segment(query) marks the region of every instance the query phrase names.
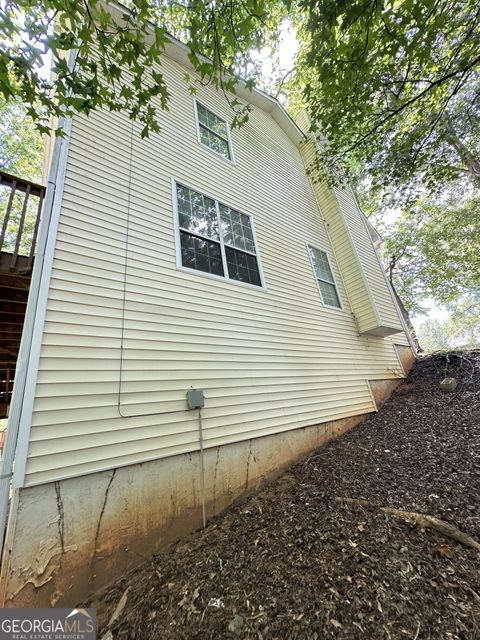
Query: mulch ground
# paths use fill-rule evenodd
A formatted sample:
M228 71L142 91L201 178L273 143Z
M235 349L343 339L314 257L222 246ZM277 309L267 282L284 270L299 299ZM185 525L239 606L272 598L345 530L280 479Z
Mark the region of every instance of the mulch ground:
M97 605L103 625L101 633L116 639L234 639L280 640L340 638L480 639L480 553L429 529L425 530L381 511L378 507L389 506L436 516L480 541L480 352L436 355L422 359L382 409L354 430L332 442L289 469L288 473L257 495L233 507L212 522L125 577L105 593ZM125 609L108 633L107 622L127 588ZM454 393L445 394L438 387L445 375L460 382ZM371 506L339 503L337 497L365 499Z

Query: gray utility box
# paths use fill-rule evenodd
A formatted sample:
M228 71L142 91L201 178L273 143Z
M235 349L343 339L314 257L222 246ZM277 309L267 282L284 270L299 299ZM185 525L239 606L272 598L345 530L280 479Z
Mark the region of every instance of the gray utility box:
M204 407L205 398L204 395L204 391L201 389L191 389L187 391L187 403L188 409L199 409Z

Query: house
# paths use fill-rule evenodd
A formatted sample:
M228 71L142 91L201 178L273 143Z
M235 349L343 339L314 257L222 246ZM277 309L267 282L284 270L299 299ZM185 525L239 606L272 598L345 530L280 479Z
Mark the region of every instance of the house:
M2 472L0 514L6 520L10 477L12 481L1 576L2 600L5 606L72 606L203 521L330 438L358 425L402 381L414 358L404 326L378 258L372 236L350 189L333 189L310 178L306 170L315 154L314 141L306 142L306 122L295 123L275 99L239 86L238 98L253 105L249 121L241 129L229 129L232 113L225 99L210 86L199 86L194 98L181 79L189 65L186 47L173 40L167 47L162 69L172 95L169 111L161 114L161 132L142 141L138 125L119 112L75 116L65 123L66 136L55 141L10 410Z

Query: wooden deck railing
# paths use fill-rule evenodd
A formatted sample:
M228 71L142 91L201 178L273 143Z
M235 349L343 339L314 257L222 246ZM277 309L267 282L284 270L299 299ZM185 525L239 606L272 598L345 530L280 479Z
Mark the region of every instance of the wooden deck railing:
M32 268L36 245L39 224L46 188L39 184L0 171L0 252L3 265L11 271L28 271ZM24 258L19 261L19 255Z

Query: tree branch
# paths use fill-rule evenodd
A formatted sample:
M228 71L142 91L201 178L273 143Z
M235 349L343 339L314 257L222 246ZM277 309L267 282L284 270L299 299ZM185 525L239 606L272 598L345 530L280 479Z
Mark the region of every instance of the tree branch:
M480 55L470 62L465 68L456 70L434 81L422 91L402 104L397 108L391 110L381 121L376 123L371 129L361 136L351 145L347 149L343 151L342 156L344 156L352 151L367 140L372 135L381 128L392 118L396 116L407 108L423 98L435 87L439 86L448 80L454 77L460 73L464 73L472 69L480 63Z

